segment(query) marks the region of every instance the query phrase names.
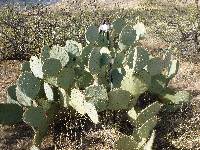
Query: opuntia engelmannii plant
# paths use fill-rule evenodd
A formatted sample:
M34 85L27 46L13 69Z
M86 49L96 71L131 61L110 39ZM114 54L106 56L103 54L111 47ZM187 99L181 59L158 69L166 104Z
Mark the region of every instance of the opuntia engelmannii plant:
M172 60L170 51L166 51L164 59L150 56L148 51L139 44L140 38L143 37L146 31L142 23L138 23L134 26L126 23L123 19L119 18L113 22L109 30L99 32L98 27L92 26L87 29L86 36L87 44L84 48L81 44L71 40L66 41L66 46L62 46L56 45L51 48L44 46L40 56L32 56L29 62L22 64L22 72L15 85L8 88L7 104L0 104L0 121L3 125L23 121L32 127L35 133L34 140L32 148L40 148L43 137L46 135L49 125L54 119L60 108L74 110L82 116L88 116L93 123L99 123L99 118L98 113L104 111L110 110L114 111L121 110L127 110L130 121L135 127L131 136L125 136L116 142L116 149L148 149L152 146L155 135L154 128L157 122L157 115L163 104L167 104L179 106L180 104L189 100L189 94L186 92L169 92L168 83L177 73L179 64L177 60ZM158 95L159 98L145 108L141 108L137 105L140 95L148 91Z

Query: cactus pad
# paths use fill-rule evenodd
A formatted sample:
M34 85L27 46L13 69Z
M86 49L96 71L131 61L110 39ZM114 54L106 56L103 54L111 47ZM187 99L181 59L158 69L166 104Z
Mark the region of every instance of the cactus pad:
M0 104L0 123L3 124L13 124L17 123L22 122L23 108L16 104Z

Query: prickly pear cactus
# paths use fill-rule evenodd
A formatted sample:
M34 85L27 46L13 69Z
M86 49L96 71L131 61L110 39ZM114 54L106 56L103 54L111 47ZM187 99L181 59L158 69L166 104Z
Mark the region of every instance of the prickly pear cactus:
M116 149L151 149L155 135L154 128L157 122L157 115L160 110L162 105L167 104L178 106L188 101L191 98L187 92L171 92L167 86L169 82L177 73L179 64L177 60L172 60L170 51L167 51L163 59L153 57L148 53L147 49L143 48L140 43L140 38L144 36L146 32L143 24L138 22L136 25L127 24L122 18L119 18L112 23L108 31L98 31L98 27L91 26L87 29L85 37L87 42L85 47L75 41L70 40L66 41L66 45L62 46L56 45L51 47L45 46L42 50L40 56L32 56L29 62L22 64L22 72L15 85L8 88L7 97L7 104L0 104L0 123L5 124L11 124L23 121L32 127L35 133L32 150L40 148L42 140L46 134L49 126L53 121L59 109L73 110L83 117L88 118L95 124L100 123L99 116L101 112L115 111L125 110L130 119L130 121L135 128L131 136L123 135L116 144ZM150 92L158 95L158 99L144 108L137 105L140 100L140 96L146 92Z

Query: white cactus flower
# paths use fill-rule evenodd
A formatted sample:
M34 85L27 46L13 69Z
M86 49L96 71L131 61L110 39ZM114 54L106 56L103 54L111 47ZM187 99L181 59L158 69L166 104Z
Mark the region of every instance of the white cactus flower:
M135 31L136 29L136 33L137 35L136 40L139 40L140 37L144 37L144 36L146 33L146 29L143 23L139 22L134 26Z
M108 32L108 31L110 28L111 27L107 24L104 24L100 25L99 29L99 33L101 31Z

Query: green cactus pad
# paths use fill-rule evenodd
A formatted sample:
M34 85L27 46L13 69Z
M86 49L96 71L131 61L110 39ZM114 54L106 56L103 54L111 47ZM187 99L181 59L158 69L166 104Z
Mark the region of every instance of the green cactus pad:
M82 62L86 67L88 64L89 58L91 53L93 49L93 46L91 45L86 45L88 46L84 47L81 57L82 58Z
M127 63L130 68L134 70L134 72L138 72L144 68L148 63L149 59L149 55L147 51L148 50L144 50L146 49L140 47L136 47L129 55L128 59L128 63Z
M100 48L95 48L91 53L89 61L89 71L93 74L98 74L101 70L100 66L101 68L100 58L101 60Z
M94 85L87 87L85 91L86 99L89 102L93 104L94 104L94 105L98 111L98 112L106 110L107 108L108 97L106 89L105 90L104 86L92 86Z
M98 33L99 35L98 31L99 32L97 27L95 26L90 26L87 30L85 35L86 37L87 43L95 43L98 39Z
M46 97L47 97L48 101L54 101L54 93L53 89L48 83L44 83L44 89Z
M83 115L86 113L85 110L84 104L85 102L85 97L83 93L77 89L72 89L71 92L71 99L69 103L77 112Z
M99 122L98 115L97 111L95 107L92 103L86 102L85 101L84 108L86 113L89 117L93 123L97 124Z
M119 49L122 50L118 52L124 51L127 50L128 50L129 46L124 44L120 41L118 43Z
M30 150L40 150L37 146L33 145L34 146L31 146Z
M26 61L22 63L21 67L21 71L24 72L26 71L29 72L31 71L30 64L30 62L28 61Z
M75 41L71 40L67 40L66 43L65 47L64 48L68 53L74 56L80 56L82 52L82 47L81 43L79 43Z
M148 141L147 140L147 144L146 142L143 149L146 150L153 150L153 145L155 138L155 131L154 129Z
M49 46L45 46L42 48L41 55L41 60L43 64L48 58L50 58L50 52L51 48L50 50Z
M180 104L184 103L189 102L191 98L190 94L186 91L180 91L178 92L174 95L169 94L165 94L163 98L168 100L169 101L174 104Z
M63 68L61 72L60 72L58 76L58 81L57 79L59 87L63 88L64 89L69 89L72 85L74 81L75 73L73 69L67 68Z
M16 104L0 104L0 124L5 124L10 125L8 124L13 124L17 123L22 122L23 108Z
M126 74L126 75L123 79L121 83L121 88L124 90L129 91L132 95L137 97L141 94L148 90L149 87L150 77L147 72L146 74L145 71L142 71L141 73L137 75L138 74L134 75L130 73Z
M115 144L115 149L120 150L136 150L138 147L138 142L137 142L130 136L122 136L124 137L120 137L120 138Z
M137 119L136 121L138 126L140 126L145 123L148 119L153 117L157 115L161 108L161 104L160 103L156 101L156 102L153 103L144 109L138 114Z
M108 106L108 100L102 99L97 99L94 97L95 98L90 98L88 101L88 102L93 104L98 112L101 112L107 110Z
M122 90L119 89L119 90L110 91L108 94L109 100L108 108L112 110L118 110L127 109L129 104L129 102L131 99L131 95L128 91Z
M125 59L125 54L123 53L118 53L115 58L114 61L113 67L116 68L121 68L123 65L123 63Z
M173 60L170 65L168 72L168 78L171 79L177 74L179 67L179 61L177 60Z
M45 82L57 87L58 87L58 81L57 77L51 76L46 76L45 78Z
M164 60L164 67L168 69L169 69L171 62L171 57L172 59L171 54L171 53L168 49L164 55L163 62Z
M186 91L180 91L175 94L175 99L174 103L177 104L186 103L184 102L189 102L191 99L190 93Z
M32 73L33 71L34 76L42 79L43 77L42 64L41 59L37 58L39 57L33 56L30 58L30 66Z
M88 72L84 70L80 73L80 75L77 80L76 82L78 86L80 89L84 89L93 83L94 80L92 75Z
M69 61L69 57L68 52L65 47L61 47L61 46L56 45L54 46L53 46L51 51L50 52L50 58L53 58L59 60L62 66L62 67L66 66Z
M32 106L32 101L33 99L25 95L25 93L20 90L18 86L16 88L16 93L17 99L20 105L25 106Z
M107 100L108 98L107 92L105 88L103 87L105 86L92 86L94 85L87 87L85 93L87 99L92 98L104 100Z
M97 76L98 80L98 85L102 85L106 88L110 88L110 77L108 75L108 66L103 66L101 69L101 70Z
M113 88L120 88L121 86L121 82L123 79L124 74L125 76L125 70L121 68L117 68L119 69L113 69L111 72L111 81L113 85Z
M142 138L147 139L148 139L150 135L157 123L157 119L158 118L154 117L150 119L145 122L141 127L137 129L137 133L140 138L140 139L144 139Z
M152 79L151 82L150 91L153 93L160 94L164 92L166 88L167 84L168 81L164 75L160 74L158 75L156 75L150 78Z
M150 60L148 64L147 69L148 71L151 75L152 76L156 75L161 74L161 73L163 69L164 65L163 61L159 58L154 58L150 59Z
M24 122L31 126L34 130L40 128L44 123L47 118L45 114L45 112L42 107L32 107L28 108L23 115L23 118Z
M107 36L101 33L100 33L98 37L98 38L97 42L99 47L108 47L109 43L109 39L108 41ZM107 33L106 32L106 34L107 34Z
M136 38L136 31L130 26L125 26L121 32L119 38L120 43L124 43L122 44L129 46L133 44L135 42Z
M60 103L61 103L63 107L67 108L69 105L70 98L66 91L64 89L60 88L58 88L60 99Z
M114 31L115 32L119 34L125 26L126 24L125 20L121 18L116 19L113 23L112 23Z
M33 143L34 145L30 148L35 148L32 150L40 150L41 144L44 137L47 133L48 129L48 124L45 119L44 121L40 128L36 130L35 131L34 139Z
M17 102L16 89L16 85L14 85L10 86L7 90L7 103L13 104L17 104L20 105L18 101Z
M48 100L45 98L39 98L41 99L37 99L37 101L38 105L42 107L44 110L44 111L48 111L51 107L52 106L52 102Z
M105 65L109 65L111 59L109 55L104 53L102 53L100 59L100 67L107 66Z
M48 59L44 62L43 67L42 69L45 76L57 76L62 67L62 66L59 60L53 58L49 58L51 59Z
M128 113L129 117L131 117L131 119L134 123L135 125L138 115L134 107L131 107L133 108L129 110Z
M19 78L17 84L17 86L22 93L23 91L23 94L32 99L33 99L38 95L40 88L40 84L41 86L40 80L33 75L32 73L28 72L23 72Z

